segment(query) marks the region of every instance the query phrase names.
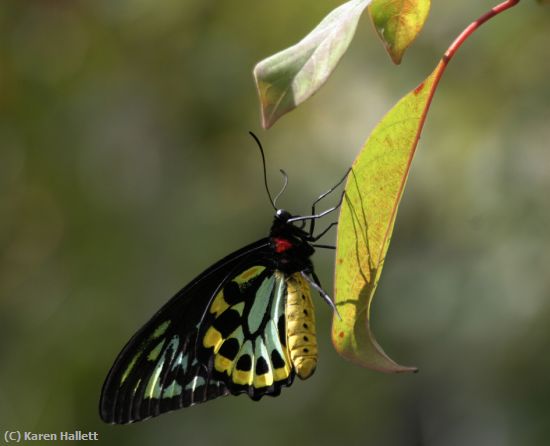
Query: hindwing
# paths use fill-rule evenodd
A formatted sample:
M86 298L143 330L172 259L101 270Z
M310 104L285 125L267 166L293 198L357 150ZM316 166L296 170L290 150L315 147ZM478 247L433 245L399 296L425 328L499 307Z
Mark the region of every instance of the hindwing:
M233 278L218 292L209 308L208 321L204 324L205 330L200 336L202 343L198 354L202 361L213 360L213 376L225 382L232 395L245 392L253 399L260 399L264 394L278 395L282 385L291 385L294 375L286 343L286 322L285 318L286 286L285 274L266 265L254 265Z

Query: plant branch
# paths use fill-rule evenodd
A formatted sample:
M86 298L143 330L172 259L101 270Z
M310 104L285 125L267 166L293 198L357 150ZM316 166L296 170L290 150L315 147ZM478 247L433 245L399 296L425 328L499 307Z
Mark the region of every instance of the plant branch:
M417 143L420 136L420 133L425 121L427 113L431 104L432 99L441 78L450 61L461 46L473 32L486 22L499 14L516 5L521 1L519 0L507 0L494 7L489 11L481 16L464 29L464 30L452 43L444 54L437 68L436 67L435 78L430 93L420 124L419 130L415 144Z
M468 37L483 24L495 16L518 4L520 0L508 0L496 6L473 22L459 35L446 51L443 57L443 61L446 65L452 58L456 52Z

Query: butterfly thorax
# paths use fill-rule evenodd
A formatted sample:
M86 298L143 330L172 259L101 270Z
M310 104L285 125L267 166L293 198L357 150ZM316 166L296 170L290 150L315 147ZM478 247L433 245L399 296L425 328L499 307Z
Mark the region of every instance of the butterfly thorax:
M280 209L276 214L270 232L270 240L274 253L274 257L277 263L277 267L287 274L291 274L298 271L308 270L312 270L313 266L309 258L314 253L314 249L308 242L309 234L288 220L292 218L291 214L284 210Z

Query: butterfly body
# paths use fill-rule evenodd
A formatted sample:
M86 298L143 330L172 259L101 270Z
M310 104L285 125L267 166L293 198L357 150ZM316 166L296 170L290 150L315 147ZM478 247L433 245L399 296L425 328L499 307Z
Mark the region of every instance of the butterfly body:
M119 424L142 420L169 411L203 402L224 395L246 393L255 401L266 395L277 396L283 387L291 385L296 374L304 380L313 374L317 361L317 348L314 313L310 284L319 289L310 258L314 251L311 235L292 223L290 213L278 209L273 222L269 236L232 253L206 270L180 291L151 318L129 341L117 358L104 384L100 405L100 413L103 421Z
M315 370L317 363L317 346L316 337L315 316L309 284L305 280L298 272L287 278L286 322L287 334L287 343L291 361L298 376L302 379L306 379L310 377Z

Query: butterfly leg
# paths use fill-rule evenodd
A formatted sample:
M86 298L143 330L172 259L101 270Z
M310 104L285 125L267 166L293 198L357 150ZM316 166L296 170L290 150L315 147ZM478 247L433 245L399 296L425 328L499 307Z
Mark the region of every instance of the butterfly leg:
M317 244L312 244L310 245L316 248L319 248L335 250L336 248L337 247L333 245Z
M301 221L310 220L309 241L315 240L317 238L313 238L312 231L314 228L314 220L320 218L333 212L338 209L341 205L343 201L345 195L345 191L343 191L336 205L317 214L306 216L293 217L287 220L287 223L289 223ZM323 234L326 232L324 230Z
M310 239L310 241L314 242L318 240L324 236L331 228L337 225L337 222L332 222L328 227L324 229L321 233L314 237L312 236Z
M312 204L312 210L311 215L314 216L316 215L316 204L324 198L331 193L338 187L342 184L349 174L351 168L346 171L344 176L333 186L328 190L320 195ZM315 218L310 218L310 225L309 232L310 236L314 236L313 235L315 224ZM342 203L343 195L340 199L338 204L333 210L337 209Z
M326 303L330 306L332 310L336 313L340 320L343 320L330 296L324 291L316 274L313 271L305 270L301 272L302 276L307 280L314 289L318 291L320 295Z

